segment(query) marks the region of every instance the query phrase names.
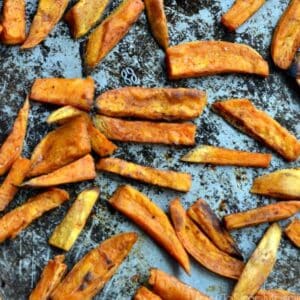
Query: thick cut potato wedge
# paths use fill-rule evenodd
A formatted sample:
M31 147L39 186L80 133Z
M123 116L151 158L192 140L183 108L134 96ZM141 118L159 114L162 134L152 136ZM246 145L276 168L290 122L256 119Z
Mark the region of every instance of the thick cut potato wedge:
M36 196L31 198L24 204L16 208L5 215L0 219L0 243L10 238L14 238L24 229L28 226L36 219L46 212L59 206L64 202L68 200L69 196L67 192L63 190L54 188L42 193L41 193Z
M229 233L222 225L220 221L216 215L207 203L203 199L199 199L189 208L187 212L189 216L202 230L213 243L222 251L230 255L238 258L242 257L233 239Z
M133 299L134 300L162 300L162 298L155 294L151 291L145 287L141 286L137 291Z
M93 104L94 94L95 89L93 77L88 77L84 79L80 78L65 79L67 78L50 78L36 79L31 89L30 99L35 100L41 102L59 105L63 106L66 105L70 105L89 112Z
M170 213L177 236L187 251L196 261L209 270L222 276L234 279L238 279L244 267L243 262L237 259L218 249L196 225L188 216L178 199L175 199L170 202Z
M24 105L19 112L17 117L15 121L11 132L2 145L0 149L0 176L6 173L10 168L15 161L20 155L22 151L23 147L23 143L25 138L27 126L29 110L29 102L27 98Z
M286 227L285 232L286 236L293 242L293 244L299 248L300 248L300 221L299 219L295 219Z
M48 117L46 121L49 124L57 124L61 125L64 124L74 118L80 116L89 116L85 112L70 105L66 105L52 112Z
M77 239L82 230L83 229L96 201L98 198L100 192L98 188L94 188L85 190L80 193L60 224L56 227L49 240L49 244L56 247L60 248L66 251L69 251Z
M184 88L152 88L130 87L126 87L114 90L110 90L100 95L97 99L98 112L103 115L115 117L131 117L143 119L158 120L190 120L199 116L202 112L206 104L207 100L206 93L199 90Z
M259 177L254 180L251 190L251 193L269 196L278 198L287 199L300 199L300 167L295 169L284 169L273 172Z
M52 292L57 286L60 282L64 275L67 270L67 265L63 263L65 258L64 255L57 255L59 256L55 256L53 260L49 260L48 264L45 267L43 271L40 279L35 288L31 293L29 297L29 300L48 300Z
M261 57L259 53L247 45L227 42L223 41L196 41L182 44L168 48L166 52L166 61L169 79L178 79L226 73L243 73L256 74L265 77L269 75L269 68L267 62Z
M86 48L85 58L85 62L88 67L95 67L117 44L126 34L129 30L132 25L136 22L144 8L144 3L140 0L123 0L119 7L96 28L89 37Z
M100 244L100 245L89 252L79 261L67 275L54 291L51 296L52 300L80 299L89 300L93 298L103 287L107 281L111 278L125 258L126 258L138 238L137 234L132 232L115 235Z
M277 289L279 290L259 290L253 298L253 300L300 300L300 295L287 291Z
M13 199L19 189L18 186L22 183L26 176L29 170L31 165L30 160L23 158L20 157L15 161L10 170L10 171L4 181L0 187L0 211L3 211Z
M276 222L270 226L265 234L259 243L257 247L251 256L244 269L231 295L231 299L236 300L247 300L256 294L261 286L265 281L269 275L272 270L276 260L277 251L280 243L281 235L281 230L280 226Z
M162 246L173 258L175 258L188 274L190 271L190 265L188 256L177 237L175 232L167 216L157 205L144 195L129 185L125 185L118 188L109 201L112 206L132 220Z
M266 145L284 157L287 161L294 161L300 156L300 142L288 131L266 113L256 108L250 100L246 99L230 99L223 101L215 102L212 106L215 111L222 116L225 120L238 129Z

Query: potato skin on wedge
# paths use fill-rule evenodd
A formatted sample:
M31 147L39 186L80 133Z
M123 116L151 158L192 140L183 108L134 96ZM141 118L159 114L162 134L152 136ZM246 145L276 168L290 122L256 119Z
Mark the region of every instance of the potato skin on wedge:
M296 247L300 248L300 220L298 219L294 219L286 228L284 232L285 232L286 235L290 240ZM300 296L299 297L300 299Z
M143 286L139 288L134 296L133 300L162 300L162 298L155 294L151 291L145 287Z
M259 290L253 298L253 300L300 300L300 295L288 291L282 290L276 289L278 290Z

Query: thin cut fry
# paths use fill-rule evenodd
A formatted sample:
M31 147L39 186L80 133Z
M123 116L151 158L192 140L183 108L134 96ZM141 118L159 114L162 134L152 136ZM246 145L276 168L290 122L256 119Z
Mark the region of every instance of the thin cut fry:
M137 233L129 232L116 235L100 244L100 245L89 252L76 264L54 291L51 296L52 300L80 299L89 300L93 298L103 287L107 281L111 278L125 258L126 258L138 238Z
M118 188L114 195L110 198L109 203L116 209L127 216L139 226L163 247L164 247L171 256L178 261L187 273L190 273L190 268L188 256L177 237L173 228L167 216L157 205L144 195L129 185L125 185Z
M246 45L221 41L196 41L182 44L168 48L166 52L166 62L168 70L168 75L170 79L178 79L226 73L243 73L256 74L265 77L269 76L269 68L267 63L261 56L261 55L252 48Z
M218 249L194 223L188 216L178 199L175 199L170 202L170 213L177 236L187 251L196 261L209 270L222 276L234 279L238 279L244 267L243 262L230 256L226 253Z
M87 66L91 67L95 67L117 44L127 33L132 25L136 22L144 8L144 3L140 0L124 0L115 11L100 24L92 33L89 37L86 48L85 59Z
M162 298L161 298L145 287L141 286L137 291L133 299L134 300L162 300Z
M238 129L266 145L284 157L287 161L294 161L300 156L300 142L288 131L266 113L256 108L250 100L246 99L230 99L223 101L215 102L212 107L219 114L232 125Z
M56 227L49 240L49 244L56 247L60 248L66 251L69 251L77 239L79 235L84 227L94 205L98 197L100 192L98 188L91 189L87 189L80 193L60 224Z
M199 90L184 88L152 88L130 87L126 87L114 90L110 90L100 95L97 99L98 112L103 115L115 117L131 117L143 119L158 120L190 120L199 116L202 112L206 104L207 100L206 93Z
M285 233L289 239L293 242L293 244L299 248L300 248L300 221L299 219L295 219L286 227L285 232Z
M14 238L24 229L43 214L46 212L59 206L64 202L68 200L69 196L67 192L60 189L54 188L42 193L41 193L36 196L31 198L24 204L16 208L5 215L0 219L0 243L10 238Z
M259 290L253 298L253 300L300 300L300 295L287 291L277 289L279 290Z

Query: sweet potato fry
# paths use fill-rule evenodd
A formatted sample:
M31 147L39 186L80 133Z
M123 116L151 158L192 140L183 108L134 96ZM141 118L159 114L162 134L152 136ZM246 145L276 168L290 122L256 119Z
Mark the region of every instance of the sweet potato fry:
M251 190L251 193L263 195L285 199L300 199L300 167L295 169L284 169L273 172L259 177L254 180Z
M231 214L224 217L224 224L228 230L232 230L250 226L254 226L260 224L269 222L273 222L288 218L300 211L300 201L283 201L281 202L275 203L253 209L243 212Z
M247 45L227 42L223 41L197 41L193 42L190 42L171 47L166 50L166 61L169 79L177 79L194 77L226 73L244 73L255 74L267 77L269 74L269 68L267 62L261 57L259 53Z
M69 210L60 224L56 227L49 240L49 244L56 247L60 248L66 251L69 251L77 239L79 235L84 227L93 207L95 203L98 198L100 192L98 188L94 188L90 189L87 189L81 192Z
M236 0L232 7L223 15L221 21L224 26L231 31L235 30L248 20L253 15L258 11L265 2L265 0L254 0L248 1L240 0Z
M42 273L40 280L33 291L29 297L29 300L45 300L49 299L49 297L54 289L55 289L60 282L64 275L67 270L67 265L63 263L64 259L65 259L64 255L59 255L54 257L54 260L49 260L48 264L45 267Z
M203 199L199 199L189 208L187 212L189 217L198 225L207 236L215 245L217 247L222 251L230 255L238 258L242 257L233 239L229 233L222 225L220 221L214 212L207 203Z
M67 165L48 174L33 178L23 183L22 186L29 187L47 187L54 186L62 184L78 182L88 180L94 179L96 177L95 166L92 156L88 154L82 158L79 159Z
M276 222L270 226L253 253L247 263L236 285L235 286L230 299L237 300L247 300L254 296L265 281L269 275L272 270L276 260L277 251L280 243L281 235L281 230L280 226Z
M129 121L97 115L94 119L94 124L106 137L113 140L117 140L125 142L154 143L162 144L189 145L193 145L195 141L196 126L190 123L161 123L142 121Z
M60 189L54 188L42 193L41 193L36 196L31 198L24 204L16 208L5 215L0 219L0 243L4 241L9 238L14 238L24 229L28 226L36 219L46 212L59 206L64 202L68 200L69 196L67 192Z
M122 262L126 258L138 237L136 233L130 232L116 235L100 244L100 245L89 252L76 264L54 291L51 296L51 300L81 299L88 300L93 298L103 287L107 281L111 278Z
M177 236L187 251L196 261L209 270L222 276L234 279L238 279L244 267L243 262L230 256L226 253L218 249L194 223L188 216L178 199L175 199L170 202L170 214Z
M137 291L133 299L134 300L163 300L159 296L155 294L145 287L141 286Z
M191 287L180 281L174 277L158 269L150 269L150 276L148 281L152 288L155 293L162 297L163 300L209 300L210 298L199 291Z
M124 0L117 9L98 26L92 33L89 37L86 48L85 59L87 66L91 67L95 67L117 44L126 34L129 30L132 25L136 22L144 8L144 3L140 0Z
M197 163L207 163L217 165L230 165L248 167L258 167L267 168L271 162L272 156L271 154L257 153L242 151L204 145L196 148L187 153L181 160L183 161Z
M38 8L31 25L29 34L28 34L27 38L21 47L21 49L26 49L33 48L45 39L59 21L61 18L70 0L39 0Z
M112 206L132 220L139 226L163 247L167 250L167 251L184 269L188 273L190 272L190 268L188 256L177 237L173 228L167 216L157 205L144 195L129 185L125 185L118 188L109 201Z
M23 147L23 143L26 133L27 125L29 110L29 102L27 98L22 109L21 108L15 121L11 132L2 145L0 149L0 176L6 173L10 168L15 161L20 155L22 151Z
M212 105L213 109L232 125L238 129L266 145L283 156L287 161L294 161L300 156L300 142L289 132L276 121L264 112L258 109L247 99L230 99L228 100L216 102Z
M205 92L196 89L178 88L152 88L130 87L126 87L114 90L110 90L100 95L97 99L98 112L103 115L115 117L131 117L143 119L162 120L189 120L198 117L202 112L206 104L207 99Z
M279 290L259 290L253 298L253 300L300 300L300 295L287 291L277 289Z
M300 221L299 219L295 219L286 227L285 232L286 236L293 242L293 244L299 248L300 248Z
M19 157L14 163L11 168L11 169L6 178L0 187L0 211L3 211L13 199L16 194L17 193L19 188L18 187L23 181L26 176L26 175L29 170L31 165L30 160L23 158Z

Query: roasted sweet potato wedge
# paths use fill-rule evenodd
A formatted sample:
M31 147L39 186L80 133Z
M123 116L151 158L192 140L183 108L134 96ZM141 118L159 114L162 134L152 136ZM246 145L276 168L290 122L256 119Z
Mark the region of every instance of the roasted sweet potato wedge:
M300 295L288 291L282 290L276 289L278 290L259 290L253 298L253 300L300 300Z
M216 102L212 105L213 109L232 125L250 136L263 143L284 157L287 161L294 161L300 156L300 142L288 131L266 113L256 108L250 100L246 99L230 99L228 100Z
M37 284L35 288L31 293L29 297L29 300L45 300L49 299L49 297L54 289L55 289L60 282L64 275L67 270L67 265L63 263L65 258L64 255L57 255L59 256L55 256L53 260L49 260L48 264L45 267L42 273L40 280Z
M188 274L190 272L190 268L188 256L177 237L175 232L167 216L157 205L144 195L129 185L125 185L118 188L109 201L112 206L132 220L139 226L163 247L164 247L173 258L175 258Z
M226 73L243 73L256 74L265 77L269 75L269 68L267 62L261 57L259 53L247 45L227 42L223 41L197 41L186 43L171 47L166 50L166 61L169 79L178 79Z
M153 88L131 87L125 87L114 90L110 90L100 95L97 99L97 104L98 112L103 115L115 117L131 117L143 119L158 120L190 120L199 116L202 112L206 104L207 100L205 92L196 89L180 88Z
M10 171L4 181L0 187L0 211L3 211L13 199L16 194L17 193L19 188L18 187L22 183L26 176L29 170L31 165L30 160L23 158L20 157L15 161L10 170Z
M94 124L106 137L113 140L117 140L125 142L151 143L183 145L193 145L195 141L196 126L190 123L160 123L144 121L129 121L97 115L94 119Z
M89 37L86 48L85 58L85 62L88 67L95 67L117 44L126 34L129 30L132 25L136 22L144 8L143 1L139 0L123 0L119 7L96 28Z
M214 212L210 207L205 200L199 199L189 208L187 212L189 216L201 229L207 236L215 245L217 247L222 251L230 255L238 258L242 257L233 239L229 233L222 225L219 219Z
M273 223L268 229L261 240L248 261L236 285L235 286L230 299L237 300L247 300L256 294L261 286L265 281L269 275L272 270L276 260L277 251L280 243L281 235L281 228L277 223Z
M218 249L196 225L188 216L178 199L175 199L170 202L170 214L177 235L187 252L198 262L203 266L209 270L222 276L234 279L238 279L244 267L243 262L237 259Z
M36 79L31 89L30 99L35 100L41 102L59 105L70 105L86 111L90 110L93 103L94 93L95 89L94 85L94 81L91 76L84 79L80 78L65 79L67 78L50 78Z
M93 188L91 189L87 189L81 192L69 210L60 224L56 227L49 240L49 244L56 247L60 248L66 251L69 251L75 242L84 227L93 207L95 203L98 198L100 192L98 188Z
M54 188L42 193L41 193L36 196L31 198L24 204L16 208L5 215L0 219L0 243L4 241L9 238L14 238L24 229L28 226L36 219L46 212L61 205L61 204L69 199L69 196L67 192L60 189Z
M300 199L300 167L295 169L284 169L273 172L256 178L253 183L251 190L251 193L269 196L278 198L289 199Z
M107 281L111 278L125 258L126 258L138 238L137 233L129 232L116 235L100 244L100 245L89 252L76 264L54 291L51 296L51 300L81 299L88 300L93 298L103 287Z
M15 161L20 155L22 151L23 147L23 143L26 133L27 125L29 110L29 102L27 98L24 105L19 112L17 117L15 121L11 132L2 145L0 149L0 176L6 173L10 168Z
M299 219L295 219L286 227L285 232L286 236L293 242L293 244L299 248L300 248L300 221Z
M141 286L137 291L133 299L134 300L162 300L162 298L161 298L145 287Z

